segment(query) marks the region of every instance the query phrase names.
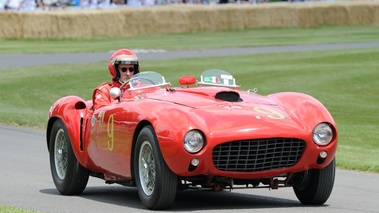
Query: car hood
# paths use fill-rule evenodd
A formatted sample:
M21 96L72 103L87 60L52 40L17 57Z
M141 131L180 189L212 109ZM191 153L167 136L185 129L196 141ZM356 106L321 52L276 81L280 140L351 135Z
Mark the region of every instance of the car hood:
M302 123L298 116L294 116L279 103L274 99L253 93L232 90L227 88L220 90L220 88L191 88L189 89L182 89L169 93L152 95L150 98L157 100L170 102L180 106L185 106L189 108L188 111L198 122L202 123L203 128L208 128L208 132L219 133L226 132L230 133L235 132L235 133L248 132L249 136L253 132L259 134L263 137L269 137L275 128L275 134L280 135L290 132L298 135L306 130L310 131L309 128ZM225 97L218 97L221 93Z
M170 93L155 93L148 96L149 98L164 101L166 101L198 109L205 109L210 107L219 106L241 106L245 105L250 106L253 104L258 104L274 106L279 105L275 101L265 96L258 95L258 94L241 91L238 91L226 88L225 89L215 88L200 88L178 89L175 90Z

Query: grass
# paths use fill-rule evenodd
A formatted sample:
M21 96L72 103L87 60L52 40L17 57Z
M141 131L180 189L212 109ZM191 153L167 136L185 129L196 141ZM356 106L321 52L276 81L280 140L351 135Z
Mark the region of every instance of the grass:
M378 77L379 53L374 49L359 50L325 51L294 53L268 54L249 56L220 57L197 59L186 59L166 61L143 61L143 70L155 70L160 72L175 85L180 75L200 75L201 71L211 68L220 68L232 72L244 89L256 87L260 89L260 94L267 94L282 91L296 91L310 94L324 103L336 119L340 133L340 142L338 152L338 166L343 168L379 172L378 158L375 153L378 152L378 136L374 133L378 128L378 118L377 107L379 99L376 93L379 89ZM142 48L187 49L244 46L275 45L377 41L379 28L368 26L325 26L317 28L301 29L296 28L288 29L262 29L213 32L197 32L181 34L171 34L149 35L127 38L62 39L1 39L0 53L63 52L92 51L102 51L124 47L126 43L129 48ZM77 95L89 100L93 89L101 82L109 79L105 59L103 63L97 63L81 65L54 65L4 69L0 69L0 122L14 125L44 128L49 107L57 99L66 95Z
M38 211L29 210L15 207L5 206L0 205L0 213L27 213L38 213Z
M339 145L337 153L337 164L338 168L375 172L379 173L379 137L377 133L379 126L379 115L378 111L379 97L377 93L379 89L379 50L374 49L354 50L270 54L192 59L185 59L166 61L143 61L143 70L155 70L165 75L167 80L176 86L178 77L182 75L194 75L198 77L202 71L211 68L220 68L232 73L244 90L257 87L262 95L283 91L295 91L310 94L324 103L336 120L339 132ZM106 51L125 47L133 49L192 49L245 46L284 45L378 41L379 28L370 26L324 26L324 27L304 29L262 29L213 32L197 32L182 34L170 34L148 35L126 38L62 39L22 39L0 38L0 54L21 53L74 52ZM0 123L39 128L44 128L50 105L60 97L68 95L77 95L89 100L93 89L100 83L109 79L106 62L78 65L55 65L5 69L0 69ZM0 205L0 212L34 212L27 210Z
M271 54L234 56L222 57L185 59L166 61L143 61L143 71L152 70L157 71L165 75L167 80L177 87L177 78L182 75L194 75L198 77L202 71L211 68L219 68L232 72L243 90L257 87L261 95L284 91L295 91L309 94L320 100L330 111L336 120L339 131L339 146L337 154L337 166L341 168L368 171L379 172L379 158L377 154L379 150L379 136L375 133L379 127L379 114L377 113L379 84L378 80L379 54L379 49L357 49L353 50ZM9 124L44 128L49 108L54 101L63 96L70 95L77 95L87 99L91 98L93 88L103 81L107 81L110 77L106 67L106 62L81 65L54 65L0 70L0 120Z
M240 30L234 30L211 32L195 32L171 34L160 34L142 35L131 37L108 38L74 39L28 39L0 38L0 54L11 53L39 53L62 52L86 52L115 50L121 47L126 47L132 49L168 49L172 50L183 49L198 49L228 47L261 46L274 45L289 45L304 44L327 43L356 42L378 41L379 28L374 26L323 26L315 28L273 28Z

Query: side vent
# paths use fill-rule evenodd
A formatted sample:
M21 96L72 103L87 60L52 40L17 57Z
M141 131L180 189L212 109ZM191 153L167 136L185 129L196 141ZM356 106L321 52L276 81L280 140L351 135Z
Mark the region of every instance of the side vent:
M80 119L80 149L82 152L84 148L83 147L83 127L84 129L83 124L84 120L82 116Z
M234 91L224 91L222 92L218 92L215 97L217 99L226 101L231 102L241 102L243 101L240 97L239 93L238 93Z

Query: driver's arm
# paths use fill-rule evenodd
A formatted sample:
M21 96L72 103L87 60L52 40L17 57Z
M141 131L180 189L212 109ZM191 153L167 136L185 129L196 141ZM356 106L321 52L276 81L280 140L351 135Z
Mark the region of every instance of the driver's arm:
M104 106L106 106L110 104L112 100L111 101L110 92L109 94L111 87L109 84L102 84L96 88L93 93L92 99L93 103L93 109L96 110Z

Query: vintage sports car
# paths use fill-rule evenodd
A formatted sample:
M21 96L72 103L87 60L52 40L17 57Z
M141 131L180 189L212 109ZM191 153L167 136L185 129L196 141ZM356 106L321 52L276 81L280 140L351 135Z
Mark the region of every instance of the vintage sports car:
M333 189L336 163L335 156L337 145L337 130L335 122L326 108L317 100L309 95L291 92L276 93L264 96L258 94L256 89L242 91L231 74L225 71L212 69L205 71L197 82L194 76L185 76L178 79L182 87L171 87L161 74L151 71L138 73L120 88L114 88L109 92L114 100L110 105L96 110L92 110L92 100L88 101L76 96L63 97L52 105L48 115L47 132L47 144L49 152L52 177L58 191L64 195L78 195L85 189L89 176L100 178L109 184L114 183L136 187L142 203L149 209L157 210L169 208L174 202L177 190L199 188L219 190L251 187L255 188L264 187L272 189L283 187L293 187L294 192L301 203L308 205L322 205L327 201Z

